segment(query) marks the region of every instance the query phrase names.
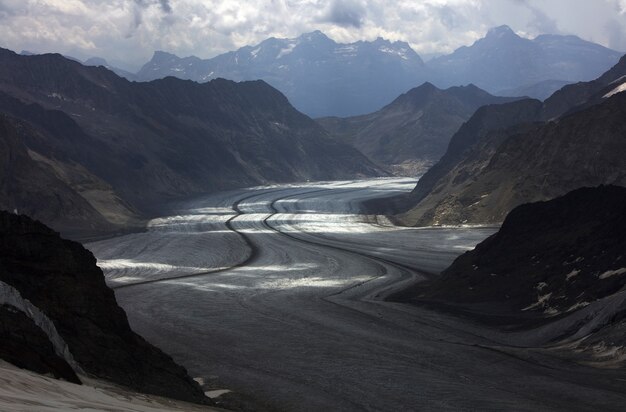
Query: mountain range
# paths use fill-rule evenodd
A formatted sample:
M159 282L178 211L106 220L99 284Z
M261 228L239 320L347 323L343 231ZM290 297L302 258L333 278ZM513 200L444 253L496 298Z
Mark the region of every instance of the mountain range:
M347 116L370 112L378 109L405 91L420 84L426 77L426 69L423 61L407 43L386 41L380 38L372 42L361 41L349 44L338 44L318 30L292 39L268 39L255 46L249 46L205 60L194 57L180 58L169 53L155 52L152 60L145 64L137 74L137 78L143 81L172 76L202 82L220 77L237 81L262 79L285 94L297 109L313 117L333 115L338 116Z
M345 118L328 117L317 120L332 136L355 147L375 162L391 168L397 174L415 176L422 173L442 156L451 138L461 125L470 118L480 106L509 102L516 99L493 96L473 85L457 87L442 90L429 83L424 84L403 94L379 111L367 115Z
M484 38L477 41L469 47L461 47L451 54L436 58L428 63L436 77L436 83L442 86L451 86L470 82L486 90L494 93L502 90L537 84L544 81L588 81L596 78L618 62L622 54L591 42L585 41L575 36L549 35L541 35L533 39L522 38L507 26L500 26L490 30Z
M519 36L506 25L490 30L485 37L466 47L461 47L449 55L439 56L425 63L409 44L402 42L390 42L381 38L371 42L363 41L340 45L317 30L292 39L268 39L254 46L248 46L208 59L201 59L193 56L182 58L158 50L149 62L131 79L145 81L171 76L202 82L219 77L240 81L262 79L283 92L297 109L313 117L347 117L371 113L381 109L399 95L427 81L441 88L473 84L493 94L522 96L528 93L529 97L544 98L565 83L594 79L615 64L622 57L620 53L573 36L543 35L531 40Z
M169 200L214 190L255 185L259 183L350 178L386 174L355 149L333 139L313 120L295 110L283 95L263 81L237 83L220 79L201 84L172 78L143 83L129 82L103 67L88 67L58 55L21 56L2 48L0 52L0 110L6 134L1 135L4 159L0 188L4 195L0 204L2 208L28 214L66 233L70 231L109 232L121 227L142 227L141 218L157 212Z
M446 153L419 181L409 200L410 210L398 216L399 220L410 225L477 223L498 223L517 205L556 197L583 186L596 186L600 184L626 185L626 161L622 154L626 152L626 94L621 93L626 87L626 55L610 70L596 80L566 86L544 102L528 99L505 104L481 107L459 130L451 140Z

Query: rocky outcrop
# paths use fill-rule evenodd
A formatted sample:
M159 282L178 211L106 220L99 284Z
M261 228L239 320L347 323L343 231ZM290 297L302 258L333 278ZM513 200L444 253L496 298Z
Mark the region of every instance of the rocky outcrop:
M461 125L470 118L479 107L491 104L505 103L515 99L494 96L472 85L441 90L428 82L400 96L382 109L371 114L347 118L323 118L317 120L332 136L355 147L372 160L382 165L395 167L399 174L414 176L419 174L438 160L444 153L451 138Z
M0 113L0 209L20 212L41 220L54 223L56 227L63 228L64 232L79 235L83 233L97 234L110 232L116 230L122 225L138 225L136 214L130 207L122 202L111 187L92 173L51 149L45 150L46 142L55 142L54 137L39 131L28 123Z
M62 239L58 234L40 223L24 217L0 211L0 282L13 288L37 310L20 311L14 306L4 306L0 314L4 326L0 331L10 339L0 345L0 352L5 360L36 371L53 374L71 380L72 374L55 349L54 357L50 348L57 346L41 328L42 324L34 313L39 310L45 318L51 320L56 331L82 372L141 392L194 402L207 402L200 388L187 374L185 369L175 364L171 358L136 334L131 330L125 313L117 304L113 292L108 288L92 254L78 243ZM23 355L16 351L19 341L30 341ZM33 322L25 321L25 316Z
M26 369L42 374L49 374L59 379L63 379L73 383L80 384L80 380L70 365L60 356L56 353L47 335L24 312L11 305L2 304L0 308L0 358L21 368Z

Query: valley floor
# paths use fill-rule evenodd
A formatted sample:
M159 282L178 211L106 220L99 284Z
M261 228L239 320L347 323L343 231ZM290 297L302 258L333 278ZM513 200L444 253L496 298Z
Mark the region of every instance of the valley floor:
M402 228L389 225L376 217L359 214L361 201L408 192L416 185L412 179L378 179L370 180L269 186L221 193L180 204L177 214L151 221L149 231L87 244L97 257L121 306L127 311L133 329L173 356L195 377L203 379L205 390L231 389L224 406L233 406L239 393L258 410L316 411L321 410L621 410L626 400L622 373L580 366L537 351L513 346L517 337L484 328L468 321L413 306L383 300L386 296L448 266L454 258L494 232L496 228Z

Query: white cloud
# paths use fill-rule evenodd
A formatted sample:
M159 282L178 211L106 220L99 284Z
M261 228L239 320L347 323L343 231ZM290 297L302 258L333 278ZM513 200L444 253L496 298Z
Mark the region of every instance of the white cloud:
M417 51L422 53L449 52L460 46L469 44L483 36L490 27L507 24L519 33L533 37L546 31L573 34L617 49L626 50L626 36L622 33L626 23L626 0L457 0L399 0L391 3L383 0L260 0L238 1L198 0L0 0L0 46L18 50L26 49L36 52L56 51L84 58L97 55L109 59L112 63L127 62L135 67L148 60L154 50L161 49L183 56L192 54L205 58L246 45L257 43L268 37L294 37L318 28L339 42L350 42L363 39L372 40L379 36L394 40L408 41Z

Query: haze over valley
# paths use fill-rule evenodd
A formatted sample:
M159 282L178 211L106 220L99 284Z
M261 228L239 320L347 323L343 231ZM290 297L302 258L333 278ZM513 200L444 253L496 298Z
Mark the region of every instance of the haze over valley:
M0 168L0 410L258 411L473 410L620 411L626 401L626 92L626 4L622 1L440 1L387 3L376 1L266 2L200 2L193 0L92 1L56 2L0 4Z

